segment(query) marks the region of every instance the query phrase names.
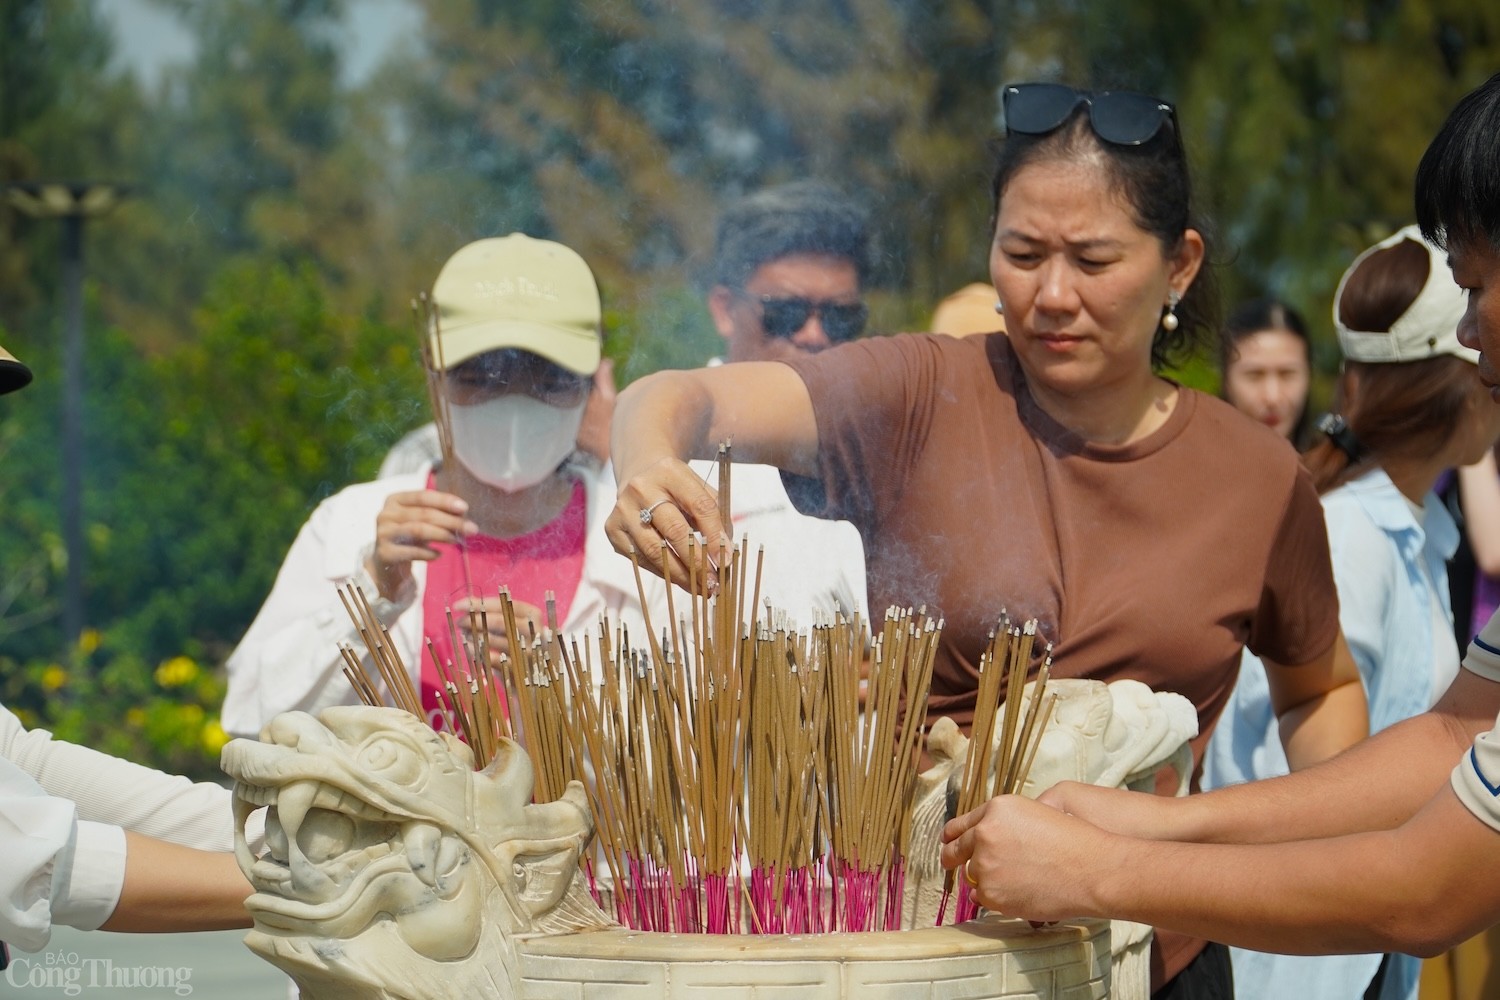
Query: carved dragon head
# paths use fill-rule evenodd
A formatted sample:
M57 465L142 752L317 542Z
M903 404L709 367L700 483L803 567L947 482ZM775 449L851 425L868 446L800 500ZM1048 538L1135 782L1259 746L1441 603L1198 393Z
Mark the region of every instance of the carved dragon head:
M274 718L257 741L233 740L222 750L222 769L234 779L238 860L256 891L246 903L256 924L246 944L296 979L306 998L435 998L468 995L510 997L511 938L527 933L558 933L608 924L585 891L577 864L594 831L583 790L575 781L555 803L533 804L533 769L523 750L505 741L489 767L476 773L469 748L401 710L361 707L328 708L318 718L294 711ZM245 819L259 807L268 807L265 854L254 858L244 840Z

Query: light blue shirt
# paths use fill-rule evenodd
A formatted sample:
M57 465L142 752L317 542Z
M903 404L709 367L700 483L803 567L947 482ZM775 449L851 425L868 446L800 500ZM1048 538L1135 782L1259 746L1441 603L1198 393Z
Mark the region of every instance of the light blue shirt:
M1455 551L1460 537L1454 521L1433 493L1424 498L1422 523L1383 470L1377 469L1322 496L1340 608L1340 624L1364 683L1372 733L1427 710L1440 692L1434 690L1432 602L1435 598L1451 622L1445 562ZM1247 650L1236 686L1205 752L1202 786L1207 789L1289 773L1262 663ZM1343 997L1359 1000L1379 966L1381 955L1283 956L1231 948L1236 995L1243 1000L1336 1000ZM1420 961L1410 956L1393 955L1381 993L1382 1000L1416 1000Z

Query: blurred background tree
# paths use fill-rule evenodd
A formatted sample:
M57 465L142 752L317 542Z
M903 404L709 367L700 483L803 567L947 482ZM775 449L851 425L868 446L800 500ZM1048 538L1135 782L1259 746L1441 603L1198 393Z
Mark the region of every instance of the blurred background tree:
M459 244L516 229L570 243L596 267L606 299L609 350L626 381L660 367L698 365L718 351L699 285L719 204L760 186L812 175L840 184L871 209L879 242L874 329L922 328L941 295L987 273L988 154L1002 81L1039 78L1145 90L1175 101L1216 239L1226 301L1272 292L1299 304L1315 323L1324 387L1336 359L1326 308L1337 276L1358 248L1410 219L1410 176L1427 141L1455 100L1500 65L1500 7L1453 0L1104 3L1100 0L847 0L817 5L784 0L222 0L0 0L0 182L91 177L135 184L133 198L88 233L88 629L79 650L64 647L58 615L65 556L60 538L58 228L0 206L0 339L37 369L38 384L0 404L0 506L11 523L0 542L0 698L58 732L180 769L212 770L222 661L255 612L297 527L320 498L373 472L387 445L427 417L408 302ZM121 18L170 16L187 54L142 75L140 41L122 44ZM361 48L379 27L397 38L376 54ZM1202 361L1183 376L1212 389L1211 367Z

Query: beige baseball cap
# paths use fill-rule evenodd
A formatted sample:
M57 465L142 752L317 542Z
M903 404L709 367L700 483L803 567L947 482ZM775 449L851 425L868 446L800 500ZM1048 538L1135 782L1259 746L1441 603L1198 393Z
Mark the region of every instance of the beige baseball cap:
M593 375L601 360L601 304L597 285L589 266L575 251L558 243L516 233L504 237L481 239L458 250L443 266L431 290L437 319L432 355L448 369L488 351L516 348L532 352L580 375Z
M20 362L2 346L0 346L0 395L20 389L30 383L33 377L31 370L25 365Z
M1349 360L1370 363L1409 362L1444 355L1452 355L1474 364L1478 364L1479 352L1461 345L1457 336L1457 329L1466 309L1466 294L1454 281L1445 254L1422 237L1419 227L1412 225L1403 228L1360 254L1342 276L1333 301L1333 319L1343 357ZM1339 307L1347 280L1368 256L1396 245L1409 239L1424 248L1429 254L1429 271L1424 287L1406 311L1384 332L1359 331L1348 328L1339 320Z

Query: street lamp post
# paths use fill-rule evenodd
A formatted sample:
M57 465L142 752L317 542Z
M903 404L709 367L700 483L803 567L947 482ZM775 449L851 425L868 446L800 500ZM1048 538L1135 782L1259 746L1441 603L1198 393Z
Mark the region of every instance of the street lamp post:
M84 221L108 213L128 191L119 184L91 182L26 182L9 184L3 189L9 204L29 217L58 219L63 225L61 255L64 334L64 366L62 422L63 493L62 513L66 571L62 619L64 638L74 650L84 626L83 578L85 565L82 494L84 458L83 423L83 275Z

